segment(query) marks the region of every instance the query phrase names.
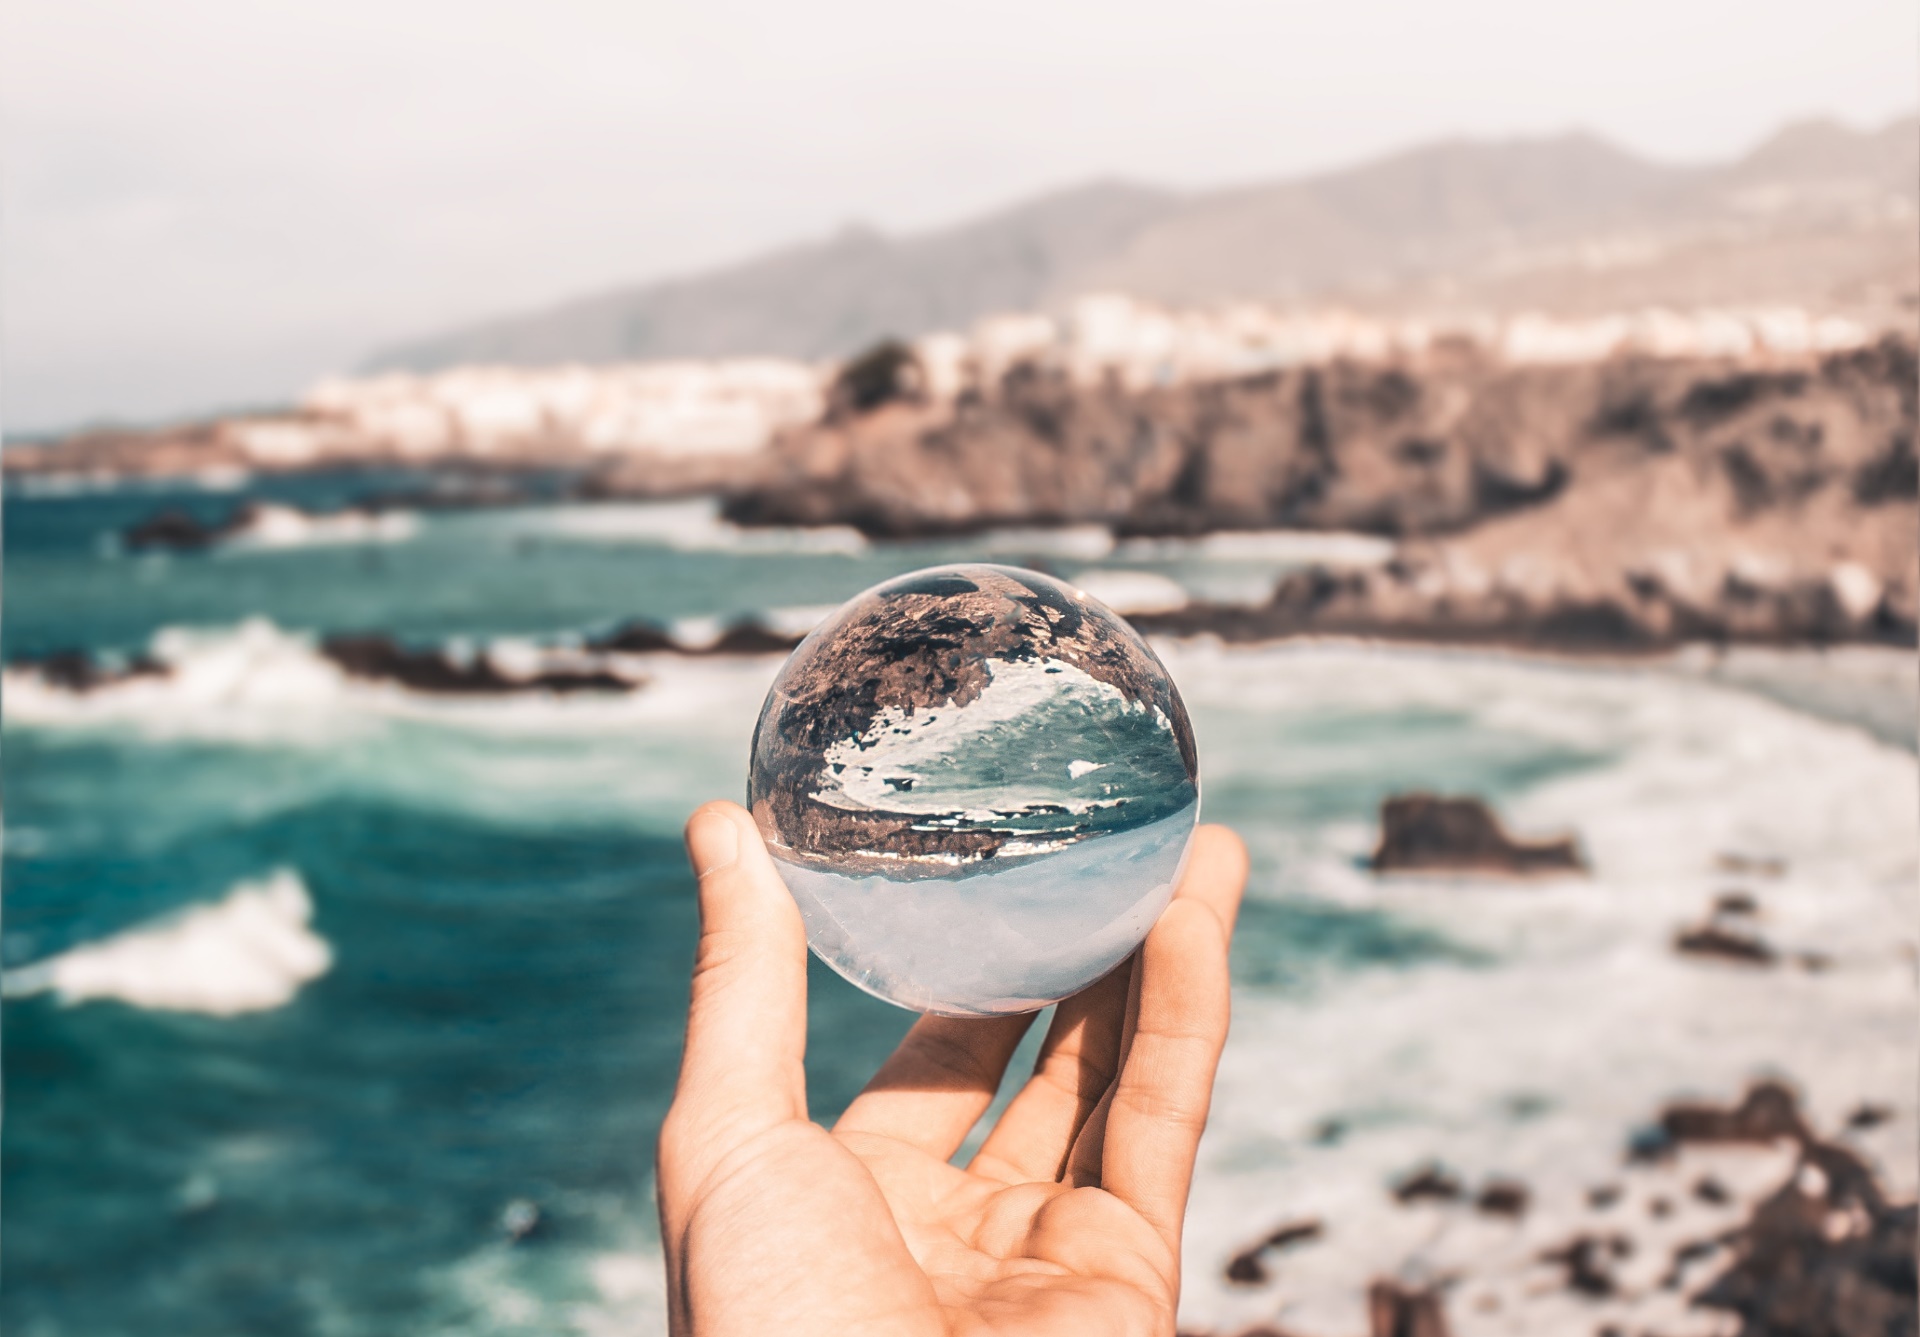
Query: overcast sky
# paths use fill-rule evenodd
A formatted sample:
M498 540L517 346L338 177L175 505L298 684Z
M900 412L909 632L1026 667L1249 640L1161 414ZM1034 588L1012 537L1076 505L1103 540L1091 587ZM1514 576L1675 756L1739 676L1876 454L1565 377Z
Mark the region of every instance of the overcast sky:
M1732 156L1787 119L1821 113L1870 126L1914 107L1920 19L1911 0L1614 0L1594 4L1536 0L1177 0L979 0L943 6L833 0L796 3L431 0L12 0L0 10L0 406L12 431L283 400L321 373L351 365L377 344L611 285L707 267L862 219L891 231L953 221L1038 190L1106 174L1192 187L1315 170L1447 134L1514 135L1587 127L1654 157L1694 160Z

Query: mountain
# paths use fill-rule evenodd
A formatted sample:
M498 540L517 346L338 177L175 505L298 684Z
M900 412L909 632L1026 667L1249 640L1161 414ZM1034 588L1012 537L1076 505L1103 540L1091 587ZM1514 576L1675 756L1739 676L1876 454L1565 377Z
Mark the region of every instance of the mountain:
M373 366L424 369L473 362L520 364L736 354L775 354L812 358L841 355L881 336L964 326L986 311L1029 309L1077 290L1090 261L1117 252L1144 227L1182 207L1178 195L1124 183L1097 183L1053 194L970 224L895 240L867 228L849 228L827 241L803 245L710 274L623 289L405 345L375 357Z
M620 289L402 344L375 354L369 368L425 370L471 362L522 364L744 354L839 357L881 337L964 327L990 312L1058 308L1077 293L1109 289L1172 302L1338 300L1374 307L1543 305L1579 309L1651 302L1842 301L1898 309L1915 287L1912 229L1920 198L1920 118L1908 117L1865 133L1825 120L1790 125L1734 163L1687 167L1652 163L1587 133L1500 141L1453 139L1315 177L1186 194L1121 182L1099 182L1056 193L950 228L894 238L863 227L706 274Z

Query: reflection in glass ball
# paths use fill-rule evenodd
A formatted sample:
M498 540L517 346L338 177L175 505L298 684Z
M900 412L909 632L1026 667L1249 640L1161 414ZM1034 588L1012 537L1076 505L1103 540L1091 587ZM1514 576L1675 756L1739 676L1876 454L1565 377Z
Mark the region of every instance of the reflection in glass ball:
M851 982L902 1007L965 1017L1031 1011L1080 990L1121 962L1138 945L1172 895L1197 818L1199 795L1195 746L1187 713L1165 669L1137 633L1103 605L1047 575L1005 566L967 564L912 572L856 596L813 632L786 662L762 709L752 747L748 804L801 911L813 951Z

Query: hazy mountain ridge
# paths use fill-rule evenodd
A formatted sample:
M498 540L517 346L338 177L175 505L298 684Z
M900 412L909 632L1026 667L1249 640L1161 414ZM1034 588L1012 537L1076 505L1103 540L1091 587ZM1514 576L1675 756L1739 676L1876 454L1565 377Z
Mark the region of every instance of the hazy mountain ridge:
M1506 141L1448 140L1314 177L1185 194L1111 180L1062 191L948 228L894 238L860 227L702 275L639 285L398 345L372 357L370 367L424 370L466 363L520 364L753 354L840 357L879 337L961 327L990 312L1055 308L1077 293L1107 288L1169 301L1348 299L1370 304L1549 302L1589 307L1616 290L1623 302L1824 300L1832 290L1912 290L1911 219L1920 197L1920 118L1910 116L1865 133L1818 119L1788 126L1733 163L1691 167L1652 163L1588 133ZM1617 283L1596 285L1581 247L1618 246L1624 237L1634 251ZM1554 271L1515 288L1513 270Z

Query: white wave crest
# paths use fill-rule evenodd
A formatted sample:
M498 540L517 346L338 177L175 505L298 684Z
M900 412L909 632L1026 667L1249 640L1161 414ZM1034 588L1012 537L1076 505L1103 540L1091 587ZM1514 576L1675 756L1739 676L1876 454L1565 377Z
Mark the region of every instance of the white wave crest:
M224 546L231 550L275 550L339 544L398 543L412 539L419 531L419 516L409 511L378 512L351 510L316 516L291 507L263 502L254 508L246 524L228 537Z
M142 1008L227 1016L276 1008L289 1002L303 985L325 974L332 964L332 949L310 926L313 903L298 873L282 868L260 881L239 883L218 903L196 907L166 921L129 930L98 943L84 945L6 974L3 991L8 998L52 991L65 1004L112 998Z
M1002 527L988 530L979 537L978 544L985 551L997 554L1013 553L1039 555L1082 560L1099 560L1114 552L1116 538L1108 527L1096 523L1058 526Z
M1245 561L1266 561L1289 565L1374 566L1390 561L1397 547L1392 540L1360 533L1274 530L1217 532L1197 538L1129 539L1117 547L1118 556L1130 559Z
M243 740L256 734L277 739L331 727L331 715L321 709L350 689L344 674L316 651L308 638L289 633L267 620L254 617L234 627L203 629L163 628L151 639L150 654L167 672L131 678L79 693L51 684L30 667L8 667L0 677L8 726L74 727L131 724L154 737L214 735Z
M710 497L668 502L610 503L524 509L500 520L511 532L585 542L658 546L683 551L721 551L755 553L862 553L869 547L866 538L850 526L763 529L737 526L721 518L719 503Z
M1122 616L1143 613L1170 611L1185 607L1189 601L1188 593L1178 582L1164 575L1148 571L1098 569L1080 572L1073 580L1078 588Z

